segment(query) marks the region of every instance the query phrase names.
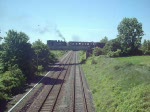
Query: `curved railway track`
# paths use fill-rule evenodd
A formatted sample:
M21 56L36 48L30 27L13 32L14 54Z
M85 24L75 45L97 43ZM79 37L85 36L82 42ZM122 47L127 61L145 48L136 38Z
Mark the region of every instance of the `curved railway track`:
M32 103L28 104L25 105L28 105L20 110L22 112L24 111L25 112L95 112L95 110L92 101L92 96L90 91L89 90L87 83L80 65L78 62L78 52L76 51L72 51L67 55L59 65L60 70L51 73L47 79L43 80L44 85L41 90L39 94L36 96L32 96L34 97Z

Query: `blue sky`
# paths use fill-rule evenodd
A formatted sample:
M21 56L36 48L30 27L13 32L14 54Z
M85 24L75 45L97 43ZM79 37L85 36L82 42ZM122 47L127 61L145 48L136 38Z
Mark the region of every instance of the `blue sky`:
M145 35L142 39L150 39L150 0L0 0L0 28L1 32L0 36L4 37L9 29L13 29L19 32L21 31L27 34L30 38L31 43L38 39L42 40L45 44L47 40L53 39L57 40L61 40L61 37L59 37L58 31L65 37L67 41L100 41L105 35L110 39L116 38L117 34L118 34L117 29L118 25L124 17L130 18L135 17L143 24L143 28Z

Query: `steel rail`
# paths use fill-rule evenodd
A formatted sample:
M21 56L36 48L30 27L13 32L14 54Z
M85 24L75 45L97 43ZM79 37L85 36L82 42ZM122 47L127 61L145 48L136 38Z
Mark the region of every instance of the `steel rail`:
M38 111L41 111L43 106L44 106L45 103L48 97L51 93L54 87L56 82L58 81L56 80L54 83L54 84L48 93L46 97L43 102ZM71 53L66 63L66 65L68 61L69 62L71 58L72 53ZM57 78L55 79L58 79L60 76L63 70L61 70ZM65 67L64 65L63 69Z
M83 83L84 83L83 80L82 76L80 75L82 75L81 72L80 66L78 66L79 68L79 73L81 81L82 92L84 101L83 100L86 112L88 112L87 99L86 101L85 89Z
M73 94L74 92L73 96L75 98L73 98L74 100L73 103L74 101L73 106L73 112L75 112L75 108L76 96L76 92L75 94L76 90L76 52L75 55L75 59L74 72L74 91Z
M63 83L61 85L58 93L55 101L51 112L53 112L56 106L56 104L58 100L58 98L62 89ZM67 74L70 73L71 69L70 65L68 65L65 75L63 79L64 80L65 79ZM71 58L72 60L72 57Z
M39 82L34 85L33 88L30 89L18 102L12 107L8 110L8 112L12 112L15 107L19 105L18 104L31 92L43 79L50 73L50 71L46 73L43 78L40 79ZM60 61L60 62L64 60L70 53L70 52L64 56Z

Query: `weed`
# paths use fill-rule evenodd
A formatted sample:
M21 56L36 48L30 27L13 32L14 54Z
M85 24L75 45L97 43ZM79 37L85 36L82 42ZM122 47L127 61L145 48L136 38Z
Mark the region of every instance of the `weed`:
M94 102L95 107L97 112L101 112L106 111L110 112L114 111L123 112L127 111L134 112L144 112L142 111L148 112L150 109L150 73L150 56L135 56L131 57L113 58L107 58L103 56L98 56L96 57L94 56L87 59L85 64L82 65L88 81L90 88L92 91ZM93 64L91 63L96 63L97 64Z

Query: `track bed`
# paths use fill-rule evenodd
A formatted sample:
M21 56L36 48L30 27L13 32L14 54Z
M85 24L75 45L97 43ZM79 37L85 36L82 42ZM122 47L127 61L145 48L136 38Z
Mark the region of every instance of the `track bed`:
M18 111L23 112L23 111L26 112L94 112L95 110L92 101L92 97L91 92L90 92L86 81L82 70L80 65L78 62L78 52L76 51L72 51L56 66L55 67L59 68L57 71L57 68L54 72L50 72L47 76L47 77L42 80L43 85L42 88L38 94L39 95L35 94L36 96L33 95L33 98L30 99L33 101L28 101L28 103L20 110ZM14 109L11 111L15 111L15 107Z

